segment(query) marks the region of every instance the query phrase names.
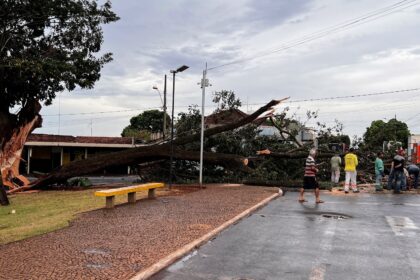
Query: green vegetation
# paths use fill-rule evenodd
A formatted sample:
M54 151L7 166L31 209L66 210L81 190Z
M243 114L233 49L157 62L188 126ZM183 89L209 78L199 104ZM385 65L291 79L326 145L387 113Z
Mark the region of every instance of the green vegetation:
M131 118L130 121L130 125L124 128L120 136L127 137L134 137L148 140L150 133L157 132L163 132L163 121L164 113L159 110L147 110L140 114ZM168 129L171 122L170 116L166 113L166 129Z
M82 191L47 191L36 193L20 194L10 197L10 205L5 207L0 207L0 245L11 242L53 231L68 226L69 222L75 218L78 213L105 207L105 199L101 197L94 197L94 190L84 190ZM126 196L116 196L116 204L127 202Z
M363 144L366 149L374 149L381 150L384 141L388 141L401 142L402 147L406 148L410 132L406 123L399 121L395 119L392 119L386 122L379 120L372 121L371 125L366 130L363 136Z

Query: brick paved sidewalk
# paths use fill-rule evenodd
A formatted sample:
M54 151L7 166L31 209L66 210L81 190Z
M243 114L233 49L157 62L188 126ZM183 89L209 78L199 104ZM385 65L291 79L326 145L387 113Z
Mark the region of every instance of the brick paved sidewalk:
M67 228L43 235L0 246L0 279L128 279L170 253L201 236L272 194L275 189L269 188L232 185L230 186L212 185L206 189L189 192L183 192L179 195L160 196L155 200L143 200L131 205L123 205L110 210L102 209L82 214Z

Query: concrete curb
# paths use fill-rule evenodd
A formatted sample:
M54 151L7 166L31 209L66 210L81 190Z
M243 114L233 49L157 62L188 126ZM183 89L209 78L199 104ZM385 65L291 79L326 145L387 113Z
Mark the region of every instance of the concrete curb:
M144 280L148 278L162 270L175 262L191 251L198 247L202 245L228 227L265 205L275 198L284 194L280 188L279 192L274 194L248 209L244 211L228 221L224 223L210 232L186 245L162 259L156 263L142 271L129 280Z

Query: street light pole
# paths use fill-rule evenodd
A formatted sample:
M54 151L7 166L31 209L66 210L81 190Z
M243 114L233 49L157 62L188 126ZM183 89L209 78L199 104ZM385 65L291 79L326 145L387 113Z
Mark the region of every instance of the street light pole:
M165 73L164 80L164 92L163 94L164 96L162 100L161 92L157 86L153 86L153 89L157 91L158 91L163 107L162 106L163 112L163 126L162 135L162 139L165 140L166 136L166 111L167 107L166 104L167 86L167 76Z
M184 65L175 70L172 70L169 72L173 74L173 82L172 101L172 105L171 124L171 131L170 150L170 165L169 184L169 189L173 188L172 187L173 167L173 154L174 146L173 148L174 130L174 107L175 87L175 77L176 73L182 72L189 68L188 66Z
M203 187L203 160L204 140L204 120L205 110L204 112L205 106L205 88L210 85L209 84L208 79L206 79L207 69L207 64L206 62L206 67L203 71L203 77L201 82L202 94L202 100L201 121L201 129L200 150L200 160L199 177L199 181L200 187Z
M172 100L172 104L171 123L171 131L170 150L170 165L169 184L169 189L173 188L172 187L172 182L173 164L173 147L174 129L174 105L175 87L175 76L176 72L175 71L171 71L172 74L173 72L173 85Z
M166 109L167 111L166 103L167 85L167 76L165 73L164 80L164 92L163 109L163 114L164 112L163 121L163 140L165 140L166 132Z

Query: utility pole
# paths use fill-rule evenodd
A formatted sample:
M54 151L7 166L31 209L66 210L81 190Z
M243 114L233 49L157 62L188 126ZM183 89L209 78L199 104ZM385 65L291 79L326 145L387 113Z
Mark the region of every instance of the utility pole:
M201 120L201 131L200 152L200 162L199 177L199 181L200 187L203 187L203 165L204 135L204 125L205 105L205 88L212 85L208 84L210 83L206 77L207 71L207 64L206 62L206 67L203 71L203 77L200 84L202 89L202 106L201 115L202 113Z
M249 113L249 109L248 105L249 101L248 100L248 95L247 98L246 104L247 112L246 110L247 114Z
M394 141L397 142L397 127L396 120L397 122L396 112L395 114L394 121L395 119L394 126Z
M167 76L165 73L164 80L164 92L163 109L163 114L164 112L163 121L163 140L165 140L166 132L166 111L167 109L166 104L167 86Z

